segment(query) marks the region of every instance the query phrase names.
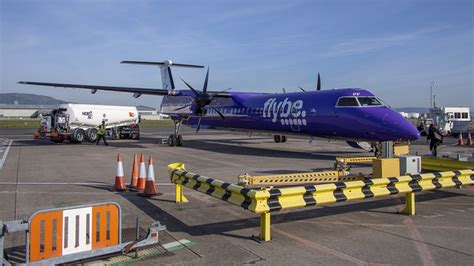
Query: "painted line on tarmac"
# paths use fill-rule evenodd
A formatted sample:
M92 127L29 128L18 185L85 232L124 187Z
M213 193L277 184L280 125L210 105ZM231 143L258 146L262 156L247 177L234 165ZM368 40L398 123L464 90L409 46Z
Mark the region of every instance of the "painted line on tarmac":
M330 221L294 221L297 223L303 223L321 225L340 225L344 226L346 225L359 226L372 227L393 228L406 228L406 225L398 224L389 224L367 223L354 223L350 222ZM433 229L456 230L474 230L474 227L466 227L452 226L420 225L415 225L416 228ZM422 216L426 218L430 218L432 217Z
M360 265L368 265L369 263L367 262L338 251L325 246L307 239L303 238L287 232L280 229L275 228L274 224L271 229L271 230L287 237L296 241L306 246L311 247L319 251L321 251L327 254L335 256L354 263ZM232 209L219 206L219 209L241 219L251 219L236 211L230 210Z
M415 246L424 265L435 265L434 261L429 250L427 246L416 227L414 223L410 217L406 217L403 223L407 228L409 233L413 239L415 243Z
M17 182L0 182L0 185L98 185L109 186L113 186L113 184L112 183L108 184L101 183L87 182ZM172 183L155 183L156 186L173 186L176 184Z
M369 263L336 250L320 244L316 242L311 241L301 237L296 236L295 234L291 234L282 230L274 228L272 228L272 230L304 245L304 246L314 248L315 250L322 251L326 253L334 256L356 264L359 265L368 265Z
M2 159L0 161L0 171L3 167L4 163L6 159L12 143L13 141L14 140L10 140L6 149L4 153L3 154Z
M208 158L197 155L193 155L182 151L179 149L180 151L174 151L174 149L167 149L166 152L168 153L172 153L179 156L183 157L187 157L193 159L197 159L217 164L218 163L223 165L227 165L233 167L241 168L242 166L243 165L239 164L232 163L228 161L221 160L214 158Z

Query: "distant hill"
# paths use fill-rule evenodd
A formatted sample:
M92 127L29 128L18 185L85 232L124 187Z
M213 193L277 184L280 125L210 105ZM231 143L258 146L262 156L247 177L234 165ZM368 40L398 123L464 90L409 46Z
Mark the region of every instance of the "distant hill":
M52 97L40 95L33 94L19 93L0 93L0 104L15 104L15 103L23 105L57 105L63 103L65 103L65 101L59 100Z

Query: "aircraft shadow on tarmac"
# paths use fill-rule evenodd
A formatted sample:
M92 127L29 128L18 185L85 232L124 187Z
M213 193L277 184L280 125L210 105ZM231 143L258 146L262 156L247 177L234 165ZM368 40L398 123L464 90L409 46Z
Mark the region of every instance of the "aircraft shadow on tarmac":
M154 144L164 152L168 149L192 149L234 155L259 156L264 157L283 158L306 159L331 160L335 160L335 157L345 154L367 155L367 152L352 150L349 146L346 150L338 152L332 151L308 151L286 150L282 150L277 147L273 148L254 147L241 145L235 145L232 143L232 139L228 140L187 140L184 147L170 147L165 144L158 144L158 140L155 138L142 138L138 141L126 141L122 140L118 141L110 140L108 148L151 148L147 146L143 144ZM53 143L49 141L27 140L18 140L13 142L12 146L41 146L60 147L63 145L70 145L85 148L95 148L98 146L93 143L74 144L66 143ZM104 147L102 142L98 145ZM250 144L249 142L245 142L245 144Z
M263 157L284 158L305 159L332 160L334 160L336 156L328 155L322 153L316 152L307 151L285 150L281 150L277 148L274 149L270 148L254 147L239 145L238 146L229 144L225 141L219 142L215 141L197 140L189 140L185 142L185 148L208 151L218 153L222 153L234 155L260 156ZM360 152L347 151L338 153L358 153Z
M163 202L168 207L175 207L169 205L170 201L174 205L174 201L157 197L148 199L129 193L121 193L119 194L145 213L151 218L165 224L170 232L184 232L193 236L199 236L215 234L244 239L252 239L252 237L229 233L227 232L252 228L256 228L255 232L257 234L260 223L260 219L256 214L254 218L243 219L237 219L230 221L202 224L190 226L186 224L162 208L155 205L153 201ZM365 211L372 212L376 209L397 206L404 204L404 197L398 198L391 198L362 202L350 203L342 205L331 205L320 207L311 207L291 212L281 213L272 213L272 224L276 224L319 218L347 213ZM419 194L417 194L417 202L431 201L437 199L443 199L461 196L467 196L463 194L449 191L436 191ZM189 203L178 205L182 210L196 208L203 208L202 201L200 204L198 198L192 197ZM219 204L216 199L215 203L205 203L205 207L209 207L216 208L217 204L222 205L223 209L227 207L223 201ZM213 212L217 221L221 215L230 216L227 212L219 214L219 210L217 209ZM391 212L375 211L381 213L390 214ZM392 212L395 215L401 215L396 212Z

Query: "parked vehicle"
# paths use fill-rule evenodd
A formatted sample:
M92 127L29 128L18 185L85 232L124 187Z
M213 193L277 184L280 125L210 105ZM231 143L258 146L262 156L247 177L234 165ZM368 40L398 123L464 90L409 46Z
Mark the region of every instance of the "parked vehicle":
M128 106L92 105L86 104L75 104L70 103L66 104L61 104L58 109L53 110L50 114L44 114L40 122L40 129L34 134L35 138L47 139L48 138L55 142L61 142L68 140L73 143L80 143L85 141L94 142L97 140L97 133L98 127L104 120L106 125L107 135L114 138L124 138L139 139L140 135L138 113L136 107Z

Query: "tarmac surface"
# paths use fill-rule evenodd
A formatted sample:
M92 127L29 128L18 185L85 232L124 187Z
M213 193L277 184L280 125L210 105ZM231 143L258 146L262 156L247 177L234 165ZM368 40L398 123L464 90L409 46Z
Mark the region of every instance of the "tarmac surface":
M122 220L125 241L133 235L136 217L140 217L140 227L144 228L155 219L167 226L167 231L160 233L162 244L181 239L192 241L192 245L167 254L135 262L139 265L174 264L221 265L248 264L284 265L293 264L337 264L454 265L474 265L474 187L419 193L416 197L416 215L411 217L399 214L404 207L404 196L398 196L272 213L272 241L265 243L254 241L250 236L258 235L260 219L257 215L204 194L185 188L185 195L191 202L183 204L174 204L174 187L169 180L167 165L174 162L184 162L189 171L236 184L238 175L245 173L261 175L331 169L336 156L368 156L372 154L351 148L342 141L315 140L309 145L308 140L289 138L288 143L274 143L273 138L266 136L252 136L232 132L203 130L197 135L189 128L183 129L184 147L172 147L159 143L160 138L166 138L173 129L169 127L150 127L142 129L142 138L138 140L109 140L109 145L55 143L32 140L32 129L0 129L0 141L4 153L9 142L13 140L0 172L0 220L26 219L34 212L43 209L107 201L119 202L123 211ZM122 152L125 173L128 184L134 152L153 156L157 187L162 196L147 199L130 192L118 193L107 190L114 184L117 152ZM439 148L440 152L474 153L474 146L466 147L453 146L457 139L446 139L445 144ZM412 144L412 153L429 154L427 142L423 139ZM8 235L5 247L14 247L24 242L24 235ZM370 166L353 167L353 173L370 171Z

